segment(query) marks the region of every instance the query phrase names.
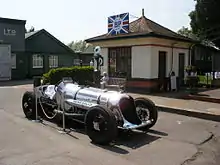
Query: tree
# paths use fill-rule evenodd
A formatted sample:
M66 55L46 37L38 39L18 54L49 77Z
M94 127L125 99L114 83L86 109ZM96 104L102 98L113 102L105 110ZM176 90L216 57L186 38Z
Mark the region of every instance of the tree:
M195 10L190 13L189 16L191 19L190 25L191 25L193 33L196 34L197 34L201 37L200 38L209 40L213 41L216 45L220 46L220 20L219 18L220 12L219 8L220 4L220 0L195 0L196 2Z
M69 47L75 51L82 52L84 52L88 49L92 47L92 45L85 42L86 41L81 40L79 41L74 41L76 42L72 41L72 42L68 44Z
M28 31L26 27L25 28L25 33L34 32L35 30L36 29L32 26Z
M194 33L193 33L192 29L190 29L187 27L183 26L182 28L177 31L177 33L181 35L192 39L197 40L199 39L197 35Z

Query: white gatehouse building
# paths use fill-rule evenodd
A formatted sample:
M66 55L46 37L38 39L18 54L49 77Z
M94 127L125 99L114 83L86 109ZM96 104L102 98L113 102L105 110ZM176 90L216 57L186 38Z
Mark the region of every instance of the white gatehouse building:
M112 16L108 18L108 33L102 35L87 39L86 42L101 47L101 53L104 58L104 65L101 69L102 72L107 72L110 77L124 77L127 79L126 86L127 91L134 92L148 93L149 92L158 91L161 89L167 89L169 80L169 76L172 70L177 78L177 85L179 86L183 83L185 67L190 64L190 57L191 47L197 42L193 40L182 36L172 31L145 17L142 10L142 16L133 22L129 22L129 13Z

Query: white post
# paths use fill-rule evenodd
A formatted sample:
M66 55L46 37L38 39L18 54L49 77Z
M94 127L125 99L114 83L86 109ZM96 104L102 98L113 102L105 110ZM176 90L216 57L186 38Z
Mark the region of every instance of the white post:
M62 117L63 121L63 126L62 131L59 131L60 133L65 134L66 133L65 124L65 110L64 106L65 102L64 104L65 98L64 100L65 96L65 92L62 92L61 97L60 104L58 109L59 109L61 112L63 107L63 113Z
M65 107L64 103L65 105L64 100L65 102L64 96L65 98L65 92L63 92L62 95L62 101L61 102L63 106L63 131L65 132L65 108L64 107Z
M34 89L35 101L35 105L36 113L36 117L35 122L40 122L40 120L38 118L38 104L37 106L38 102L37 100L38 98L38 92L35 86L34 88L33 91Z

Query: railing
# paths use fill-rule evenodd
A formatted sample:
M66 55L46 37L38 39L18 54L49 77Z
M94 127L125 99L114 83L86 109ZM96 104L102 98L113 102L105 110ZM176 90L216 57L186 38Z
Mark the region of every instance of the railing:
M126 80L126 78L120 78L114 77L110 77L107 85L105 85L105 88L109 89L118 90L125 90Z

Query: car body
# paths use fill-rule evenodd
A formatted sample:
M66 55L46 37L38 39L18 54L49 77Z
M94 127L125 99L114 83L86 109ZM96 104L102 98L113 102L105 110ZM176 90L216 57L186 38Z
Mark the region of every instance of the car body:
M103 89L79 85L73 82L66 81L62 81L55 85L41 85L34 88L34 91L26 91L23 96L22 103L23 111L28 119L36 119L36 110L39 116L43 116L49 119L55 119L60 114L78 122L85 124L85 130L90 139L96 143L101 144L107 144L116 138L118 134L118 129L123 129L128 130L137 129L145 131L154 126L157 120L157 109L155 105L151 100L144 98L134 98L125 93L116 91L111 91ZM38 103L36 105L35 99Z

